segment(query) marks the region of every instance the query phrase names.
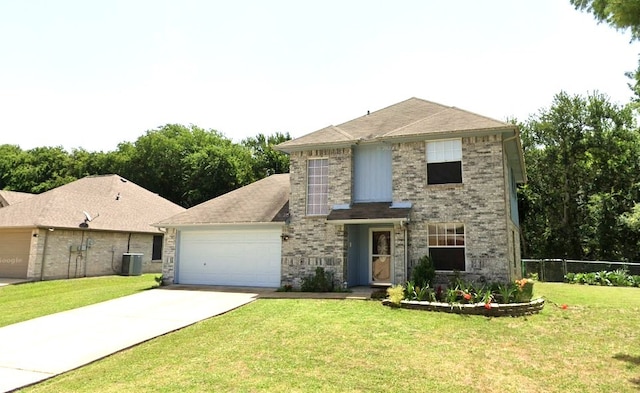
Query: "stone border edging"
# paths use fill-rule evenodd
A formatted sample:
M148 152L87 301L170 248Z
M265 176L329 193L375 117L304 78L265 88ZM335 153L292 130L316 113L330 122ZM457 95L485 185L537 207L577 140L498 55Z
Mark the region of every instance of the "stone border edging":
M486 308L484 303L468 304L454 303L456 304L447 303L420 301L411 301L405 300L401 301L400 305L393 303L388 299L383 299L382 304L386 306L429 311L453 313L467 315L482 315L491 317L508 316L514 317L534 314L538 313L543 309L545 301L542 297L526 303L512 303L506 304L490 303L492 308Z

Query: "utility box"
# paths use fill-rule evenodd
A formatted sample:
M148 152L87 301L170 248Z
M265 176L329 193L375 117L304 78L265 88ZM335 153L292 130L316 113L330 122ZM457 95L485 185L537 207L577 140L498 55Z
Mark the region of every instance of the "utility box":
M125 276L138 276L142 274L142 261L143 253L124 253L122 257L122 269L121 274Z

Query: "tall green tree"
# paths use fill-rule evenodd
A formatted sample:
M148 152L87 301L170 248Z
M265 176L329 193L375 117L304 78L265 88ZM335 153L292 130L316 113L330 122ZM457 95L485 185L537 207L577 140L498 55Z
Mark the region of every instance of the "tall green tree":
M289 133L277 133L267 136L260 134L254 137L246 138L241 143L250 150L252 157L252 165L253 175L256 180L274 174L285 173L289 173L289 156L274 149L274 146L291 139Z
M634 201L639 197L640 173L640 144L631 109L610 103L606 96L598 93L591 94L586 97L569 95L563 92L554 97L551 107L530 118L522 127L523 144L530 182L521 189L519 195L522 214L522 228L526 246L525 257L612 259L630 258L623 232L617 224L621 215L633 208Z
M69 173L78 179L90 175L100 175L118 173L115 169L116 156L116 152L93 152L80 148L71 150L70 156L71 160L69 169Z
M111 164L119 173L136 183L184 207L189 207L215 197L251 182L252 178L250 153L246 148L233 142L214 130L205 130L193 125L189 127L177 124L169 124L154 130L150 130L133 143L121 143Z
M7 177L3 176L5 184L4 188L12 190L33 193L40 193L70 182L77 179L69 171L71 164L71 159L68 153L61 147L39 147L21 152L8 148L13 151L14 164Z
M570 0L571 4L578 10L591 13L599 23L604 22L619 30L625 30L629 29L631 33L631 41L640 40L640 0ZM636 97L636 102L640 102L640 60L639 58L638 67L635 71L626 74L635 82L629 85Z
M23 189L19 186L16 188L16 185L12 183L13 172L17 166L17 163L21 161L24 153L18 145L13 145L5 144L0 146L0 190L6 189Z
M70 154L61 147L40 147L25 151L14 145L0 145L0 189L39 193L86 176L117 173L146 188L184 207L190 207L240 187L271 174L288 172L288 156L273 149L275 145L290 139L289 135L279 133L269 136L260 134L254 138L248 138L238 145L215 130L206 130L193 125L168 124L153 130L149 130L134 142L122 142L114 152L91 152L84 149L73 149Z
M185 172L190 174L184 178L182 201L183 206L192 206L240 187L251 182L251 165L248 152L237 145L220 146L216 145L210 145L185 157L181 163Z
M571 4L578 10L592 13L599 22L604 22L619 30L623 30L630 29L632 36L634 40L640 39L640 0L570 0Z

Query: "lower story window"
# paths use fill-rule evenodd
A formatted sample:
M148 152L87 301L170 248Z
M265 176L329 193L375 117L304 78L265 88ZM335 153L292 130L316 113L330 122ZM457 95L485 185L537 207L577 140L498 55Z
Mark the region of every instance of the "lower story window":
M428 236L429 254L433 261L435 269L441 271L466 271L465 252L465 231L464 224L460 223L438 223L428 225Z
M154 235L153 237L152 256L152 260L161 260L162 258L163 235Z

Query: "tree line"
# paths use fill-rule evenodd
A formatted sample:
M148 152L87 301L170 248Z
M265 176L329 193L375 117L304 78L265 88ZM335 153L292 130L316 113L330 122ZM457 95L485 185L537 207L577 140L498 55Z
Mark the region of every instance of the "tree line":
M523 256L533 258L553 258L640 261L640 140L636 120L640 106L640 61L635 71L626 72L632 96L629 103L622 105L612 104L606 96L596 92L583 96L560 93L555 96L550 107L542 110L520 125L529 182L520 188L518 194L521 225ZM640 0L569 0L576 10L592 14L598 23L605 23L616 29L631 32L631 42L640 40Z
M523 258L558 258L608 260L640 260L640 133L636 125L633 105L612 104L606 95L597 92L583 96L561 92L553 98L551 106L519 124L529 181L518 189ZM25 151L14 145L0 145L0 189L40 193L88 175L116 173L184 207L190 207L275 173L286 173L289 169L288 156L273 149L274 145L290 139L289 134L259 135L236 143L214 130L205 130L196 126L170 124L147 132L134 142L123 142L112 152L90 152L83 149L74 149L69 153L61 147L40 147Z
M559 92L549 105L519 124L529 181L518 189L522 253L524 258L553 258L640 261L640 131L636 123L637 111L640 106L640 69L628 74L632 81L629 85L634 96L629 103L622 105L613 103L603 94L595 92L582 96ZM61 147L41 147L25 151L14 145L0 145L0 189L39 193L88 175L116 173L184 207L190 207L274 173L288 173L288 155L272 150L274 145L290 139L288 134L260 135L235 143L214 130L206 130L193 126L171 124L147 132L133 143L123 142L112 152L91 152L76 148L69 153ZM632 40L640 40L640 0L570 0L576 9L592 13L599 22L605 22L618 29L631 29Z
M15 145L0 145L0 189L33 193L40 193L89 175L112 174L116 173L151 191L175 203L188 208L272 174L288 172L289 160L287 155L273 150L273 146L290 139L289 133L277 133L267 136L263 134L244 139L241 143L234 143L216 130L206 130L193 125L168 124L157 129L148 131L134 142L124 142L119 144L116 150L107 152L92 152L79 148L68 152L62 147L39 147L25 151Z
M550 107L539 112L520 125L528 180L518 191L523 256L531 258L557 258L599 260L640 260L639 244L640 236L640 135L631 105L612 104L606 96L597 92L583 96L561 92L555 96Z

